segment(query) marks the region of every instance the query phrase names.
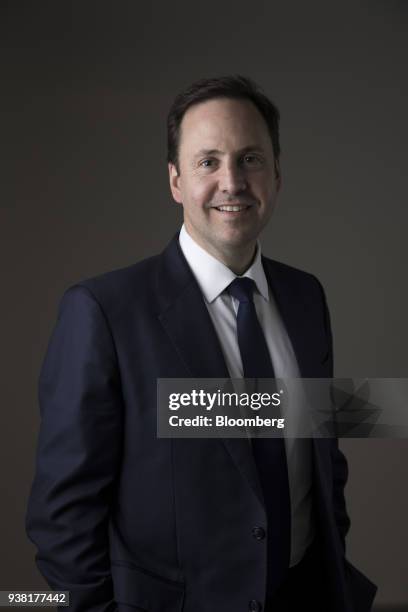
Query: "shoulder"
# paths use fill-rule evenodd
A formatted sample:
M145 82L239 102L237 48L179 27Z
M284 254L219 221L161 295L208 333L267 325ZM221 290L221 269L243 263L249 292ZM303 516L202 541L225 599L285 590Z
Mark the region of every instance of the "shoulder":
M96 302L105 313L117 314L135 307L139 303L150 300L150 296L155 294L155 286L156 272L160 256L155 255L128 266L108 271L95 276L80 280L66 289L61 302L70 301L79 301Z
M262 260L266 274L272 282L282 284L288 288L292 288L292 290L306 291L312 291L324 296L324 291L321 283L315 275L307 271L294 267L282 262L263 256L262 255Z
M132 292L136 291L142 287L148 285L152 278L158 262L159 256L157 255L145 259L131 265L122 268L111 270L93 277L78 281L80 285L87 288L91 291L101 295L112 290L118 290L128 292Z

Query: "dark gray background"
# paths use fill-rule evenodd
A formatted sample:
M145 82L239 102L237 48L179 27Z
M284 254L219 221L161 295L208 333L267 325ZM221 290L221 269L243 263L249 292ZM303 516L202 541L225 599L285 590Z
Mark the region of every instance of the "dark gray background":
M28 491L33 474L33 462L39 419L36 391L39 370L63 291L77 280L130 264L162 249L181 223L181 210L170 198L165 160L165 117L176 92L197 78L239 72L257 80L281 109L283 190L275 216L262 237L264 253L316 274L324 285L332 315L337 377L407 377L407 245L407 92L408 3L403 1L341 2L160 2L37 1L0 3L1 76L2 304L4 363L2 368L1 553L0 589L45 587L33 562L34 548L26 539L23 524ZM346 440L340 443L349 460L350 476L346 491L352 527L348 540L348 558L379 585L378 603L408 604L407 524L408 440L388 440Z

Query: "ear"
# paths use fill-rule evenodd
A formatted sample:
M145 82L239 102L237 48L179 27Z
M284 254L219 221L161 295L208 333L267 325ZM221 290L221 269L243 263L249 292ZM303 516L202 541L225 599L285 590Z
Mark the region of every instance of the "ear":
M276 185L277 191L279 192L281 188L282 184L282 177L279 160L277 160L275 159L274 163L275 167L275 171Z
M180 189L180 176L175 165L172 163L168 163L169 179L170 187L173 198L177 203L182 203Z

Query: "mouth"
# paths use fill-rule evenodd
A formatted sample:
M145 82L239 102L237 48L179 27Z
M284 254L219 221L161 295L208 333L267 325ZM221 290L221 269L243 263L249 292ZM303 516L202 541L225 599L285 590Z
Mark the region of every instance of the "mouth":
M243 205L239 204L241 205L224 205L213 207L216 210L222 213L233 214L242 213L246 211L252 207L252 205Z

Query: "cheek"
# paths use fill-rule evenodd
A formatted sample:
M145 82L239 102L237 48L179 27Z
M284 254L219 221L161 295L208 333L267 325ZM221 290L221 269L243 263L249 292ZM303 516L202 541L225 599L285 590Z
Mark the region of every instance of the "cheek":
M198 206L202 206L211 201L213 193L213 187L210 181L206 180L199 180L194 182L191 186L190 193L190 197L193 202Z
M264 200L268 200L274 196L276 192L276 180L274 175L267 169L258 173L253 173L250 178L250 186L253 191L257 193L258 197L262 198Z
M274 185L270 185L260 184L257 191L256 195L263 201L264 206L268 207L274 203L277 193L276 187Z

